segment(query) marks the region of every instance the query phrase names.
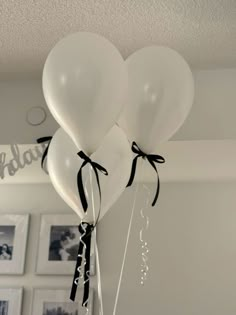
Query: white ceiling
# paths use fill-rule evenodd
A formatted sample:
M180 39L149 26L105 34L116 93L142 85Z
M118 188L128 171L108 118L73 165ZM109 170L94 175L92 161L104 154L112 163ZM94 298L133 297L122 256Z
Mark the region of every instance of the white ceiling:
M120 50L125 57L137 49L146 45L155 44L170 46L180 52L193 67L204 68L232 67L236 65L236 0L230 0L92 0L55 0L51 1L45 0L0 0L0 71L2 75L8 73L38 73L42 70L43 64L48 53L58 40L69 33L77 31L89 31L101 34L113 42Z

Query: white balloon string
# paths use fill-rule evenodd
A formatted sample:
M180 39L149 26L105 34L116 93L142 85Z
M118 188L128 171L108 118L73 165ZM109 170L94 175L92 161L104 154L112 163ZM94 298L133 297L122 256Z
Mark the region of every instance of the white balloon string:
M83 225L81 225L82 231L83 229L83 234L80 234L80 241L83 245L86 252L87 245L86 247L86 244L83 240L83 238L86 234L86 230ZM80 276L75 279L74 282L77 286L78 286L80 278L81 279L83 279L82 268L82 263L77 269L80 274ZM82 254L78 254L78 258L79 256L84 263L83 265L85 266L86 264L86 260L83 254L82 252Z
M80 241L83 245L83 250L82 254L78 254L78 258L79 257L82 259L83 265L79 266L78 269L77 269L80 274L80 276L79 277L75 279L74 283L78 286L79 281L83 279L84 279L83 269L85 268L86 264L86 258L84 254L86 252L87 246L83 239L86 234L86 230L83 224L82 223L81 227L83 231L83 234L80 234ZM88 315L89 311L89 309L87 305L86 307L86 303L88 306L89 299L89 297L83 304L82 306L86 309L86 314L84 315ZM87 278L88 279L83 281L83 288L87 282L88 280L89 282L90 272L91 271L87 271L86 274ZM86 212L84 216L82 221L86 222L87 212Z
M141 228L140 232L141 252L142 250L141 257L142 261L141 266L141 285L144 285L144 283L147 279L147 277L149 269L148 263L149 257L148 255L150 250L149 251L148 243L144 238L144 231L147 231L149 228L149 218L146 213L146 211L149 205L150 201L150 190L147 186L143 184L144 189L147 191L147 197L145 203L140 212L141 217L143 220L142 228Z
M96 226L93 232L95 240L95 249L96 263L96 267L98 283L98 298L100 303L99 314L99 315L103 315L103 299L102 294L101 277L101 273L99 256L97 243ZM94 197L92 181L92 169L90 166L90 181L92 205L94 222L95 222L96 218L95 207Z
M83 268L85 268L86 263L86 259L83 253L86 252L87 246L85 242L84 243L83 238L86 234L86 230L83 224L82 223L81 227L83 231L83 234L80 234L80 241L83 245L84 248L82 254L78 254L78 257L80 257L83 263L83 267L82 265L77 268L78 272L79 272L80 276L75 279L74 282L78 287L78 285L80 280L84 279L83 270ZM88 298L88 300L84 302L82 306L86 309L86 314L84 315L88 315L89 309L87 305L86 307L86 302L90 301L89 300ZM88 280L88 278L83 283L83 287L85 284ZM89 271L86 272L87 277L89 277ZM86 216L85 214L85 216L84 219Z
M100 306L99 315L103 315L103 299L102 294L101 277L101 273L100 264L98 248L97 244L97 240L95 240L95 247L96 259L96 263L97 269L96 267L97 272L98 284L98 297L100 302ZM95 238L96 236L96 227L95 229Z
M117 306L120 293L121 284L123 276L124 268L126 260L127 255L127 251L131 233L131 229L133 221L135 206L136 206L136 202L140 185L140 183L137 183L134 195L133 205L132 207L130 219L128 229L126 241L123 258L120 274L118 284L115 300L114 308L113 311L113 315L116 315ZM143 161L141 161L141 170L142 172Z

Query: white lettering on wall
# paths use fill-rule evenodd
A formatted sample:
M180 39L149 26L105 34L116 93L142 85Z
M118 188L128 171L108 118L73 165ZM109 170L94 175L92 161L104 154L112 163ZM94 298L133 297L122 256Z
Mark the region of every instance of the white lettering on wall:
M8 175L13 176L17 173L18 170L23 169L28 166L32 164L32 163L41 159L44 151L47 145L47 144L36 145L34 148L27 149L26 151L22 152L20 152L19 147L16 143L10 146L11 157L7 159L7 153L5 152L1 152L0 155L0 178L3 179Z

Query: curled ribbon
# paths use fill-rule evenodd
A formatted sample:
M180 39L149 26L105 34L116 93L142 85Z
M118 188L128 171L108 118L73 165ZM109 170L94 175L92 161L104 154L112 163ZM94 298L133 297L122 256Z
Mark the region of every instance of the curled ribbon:
M160 187L160 183L159 176L155 163L161 163L159 164L165 163L165 159L161 156L156 154L147 154L142 151L139 147L136 142L133 142L132 145L132 151L136 154L137 154L133 161L131 170L131 174L128 182L127 187L131 186L133 182L135 175L137 165L137 161L140 157L144 159L147 159L155 171L157 175L157 187L154 199L152 203L152 207L153 206L155 205L159 195Z
M94 226L93 225L86 222L82 222L79 226L79 231L81 235L80 240L77 258L77 261L73 280L70 297L71 300L74 301L76 296L77 288L79 284L79 280L81 279L81 274L82 262L84 256L84 277L83 275L84 283L84 291L82 305L83 306L87 307L89 298L90 280L90 262L91 240L91 235L94 228Z
M85 213L87 212L88 204L85 193L84 188L82 177L82 169L87 165L85 164L89 164L91 165L93 169L95 174L99 192L100 200L100 205L101 203L101 189L100 184L98 171L99 171L105 175L107 176L108 174L107 170L99 164L93 161L82 151L81 151L77 153L80 158L84 160L77 175L77 185L80 197L81 203L83 207Z
M146 212L148 208L150 199L150 190L147 186L143 184L143 188L147 191L147 197L144 205L140 211L141 218L143 219L142 222L142 227L140 231L140 235L141 249L142 252L141 257L142 261L141 266L141 285L144 285L144 283L147 279L149 268L148 262L149 258L149 247L147 239L146 241L144 232L147 232L149 227L149 218Z
M45 137L39 138L37 139L37 143L39 143L39 144L47 142L48 144L42 156L41 163L42 170L43 168L46 173L47 173L47 172L44 166L45 160L47 156L49 147L50 145L51 139L52 141L52 136L49 136Z

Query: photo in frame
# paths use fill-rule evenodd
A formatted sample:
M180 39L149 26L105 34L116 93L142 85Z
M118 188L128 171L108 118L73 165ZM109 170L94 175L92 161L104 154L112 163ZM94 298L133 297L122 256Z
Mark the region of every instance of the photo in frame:
M23 274L24 272L25 258L27 241L29 220L29 215L24 215L7 214L3 215L0 215L0 274Z
M82 307L82 293L79 288L77 294L77 298L75 302L73 302L69 299L70 295L70 289L44 289L38 288L34 290L34 295L33 299L31 315L89 315L93 315L93 295L94 293L92 289L90 289L90 294L87 308Z
M74 274L77 257L80 238L78 227L80 223L78 216L74 215L52 214L54 215L41 215L41 222L39 242L38 255L36 269L36 273L43 275L49 274L66 275L72 275ZM91 276L95 275L95 240L92 236L91 251L91 261L90 274Z
M22 303L22 299L23 289L21 288L1 288L0 286L0 315L20 315L21 313Z

